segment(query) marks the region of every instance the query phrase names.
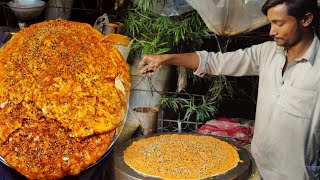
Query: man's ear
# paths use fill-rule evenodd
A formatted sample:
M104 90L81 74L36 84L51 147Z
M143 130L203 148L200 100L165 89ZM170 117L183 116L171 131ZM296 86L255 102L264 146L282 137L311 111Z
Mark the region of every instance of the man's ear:
M313 18L314 18L312 13L306 13L303 18L302 18L300 22L301 24L301 26L306 27L310 26L311 22L312 24Z

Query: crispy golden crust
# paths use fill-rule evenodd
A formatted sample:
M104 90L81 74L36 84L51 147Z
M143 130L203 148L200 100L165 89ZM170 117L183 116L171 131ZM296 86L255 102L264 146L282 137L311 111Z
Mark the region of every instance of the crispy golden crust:
M19 128L21 127L22 123L23 115L26 114L26 110L22 105L22 103L17 105L10 103L5 105L5 107L0 109L0 134L7 137L9 135L14 131Z
M54 179L61 178L67 175L75 175L99 159L107 150L112 142L116 130L123 123L130 90L130 76L126 63L117 49L100 33L87 24L60 20L54 20L33 25L18 32L0 50L0 155L7 161L9 165L28 178L33 179Z
M105 153L113 139L114 131L112 131L99 135L90 136L90 137L83 140L69 137L69 131L64 128L56 121L48 119L35 120L25 120L21 128L10 135L8 141L0 143L0 153L9 164L19 172L30 179L55 179L60 178L66 175L75 175L81 173L79 172L95 162Z
M223 141L209 136L185 135L163 135L151 137L134 142L124 151L124 160L126 164L139 173L149 176L156 177L163 179L201 179L210 177L225 173L236 166L240 161L239 155L234 147Z
M119 76L123 77L123 84L128 96L130 89L130 78L127 66L121 55L115 47L110 43L104 40L104 36L87 24L60 20L55 20L36 24L22 30L13 36L11 40L6 44L0 52L0 104L11 102L18 104L23 101L27 102L32 101L36 104L37 108L42 110L46 117L55 119L61 123L63 127L72 130L72 137L86 137L96 133L102 133L116 128L122 120L118 117L123 117L123 110L117 111L118 107L122 107L127 104L127 100L121 91L115 87L115 79ZM5 141L8 135L0 133L0 138ZM20 127L14 126L8 129L16 129Z

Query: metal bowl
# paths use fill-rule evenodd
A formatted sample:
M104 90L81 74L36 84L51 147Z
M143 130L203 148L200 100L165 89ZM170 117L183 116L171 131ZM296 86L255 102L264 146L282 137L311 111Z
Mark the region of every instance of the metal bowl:
M19 1L11 1L7 4L17 17L24 21L28 21L33 20L40 15L46 6L46 2L38 0L37 0L30 3L23 3Z
M0 162L1 162L7 166L10 167L8 163L7 165L7 163L2 157L1 155L0 157Z

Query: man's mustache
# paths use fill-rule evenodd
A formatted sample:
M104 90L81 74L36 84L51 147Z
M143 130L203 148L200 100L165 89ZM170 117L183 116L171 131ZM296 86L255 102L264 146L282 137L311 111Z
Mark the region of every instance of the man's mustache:
M273 34L272 36L269 36L273 39L282 39L282 38L274 36Z

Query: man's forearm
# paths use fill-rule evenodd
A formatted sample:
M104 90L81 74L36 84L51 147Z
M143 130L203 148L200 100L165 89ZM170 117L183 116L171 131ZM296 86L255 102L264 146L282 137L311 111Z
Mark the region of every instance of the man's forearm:
M174 54L145 54L139 64L139 71L141 74L152 75L148 72L152 72L156 69L161 68L161 66L166 65L172 65L181 66L190 69L195 70L198 68L200 60L199 56L195 51L194 53Z
M198 68L200 59L199 58L198 54L195 52L193 53L175 54L166 54L164 55L165 57L163 61L163 65L168 64L172 65L181 66L190 69L195 70Z

